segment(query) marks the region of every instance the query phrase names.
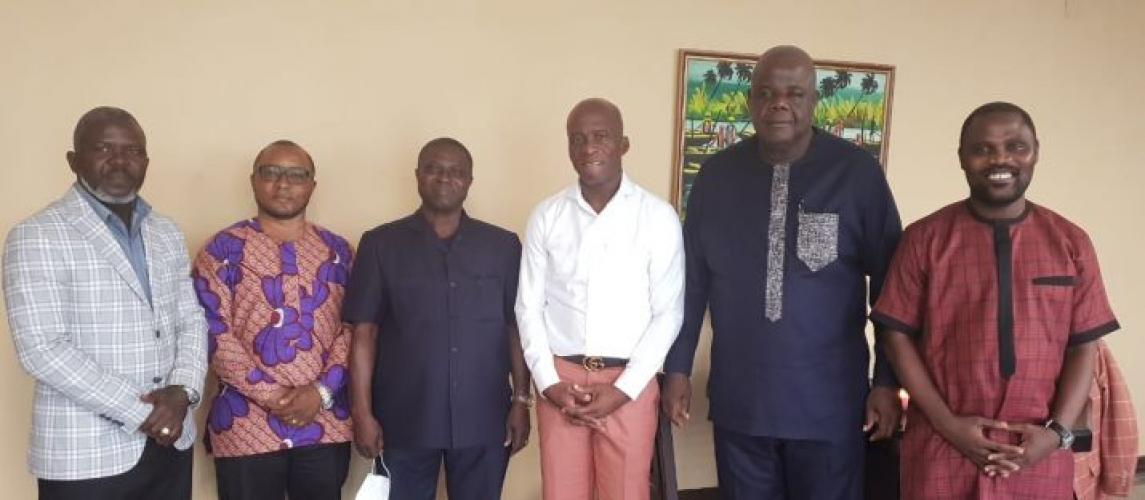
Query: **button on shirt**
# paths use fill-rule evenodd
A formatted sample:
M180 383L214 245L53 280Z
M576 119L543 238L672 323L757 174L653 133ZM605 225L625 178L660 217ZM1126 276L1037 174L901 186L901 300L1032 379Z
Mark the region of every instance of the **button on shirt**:
M630 361L614 385L635 400L662 365L665 356L678 333L683 317L683 249L680 225L674 208L624 177L616 194L599 214L584 200L578 183L542 202L531 215L527 230L516 309L525 358L539 389L543 390L560 381L552 356L578 355L626 358Z
M513 309L521 246L516 234L463 215L459 228L451 240L441 241L420 212L376 228L363 234L343 305L343 320L354 323L378 323L375 375L372 386L373 410L384 431L387 446L397 448L451 448L502 444L510 401L509 330L514 325Z

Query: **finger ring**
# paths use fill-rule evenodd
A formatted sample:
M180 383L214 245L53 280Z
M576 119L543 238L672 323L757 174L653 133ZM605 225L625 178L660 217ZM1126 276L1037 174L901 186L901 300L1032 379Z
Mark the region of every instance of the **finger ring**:
M167 427L162 427L158 433L162 436L169 436L171 433L171 429Z

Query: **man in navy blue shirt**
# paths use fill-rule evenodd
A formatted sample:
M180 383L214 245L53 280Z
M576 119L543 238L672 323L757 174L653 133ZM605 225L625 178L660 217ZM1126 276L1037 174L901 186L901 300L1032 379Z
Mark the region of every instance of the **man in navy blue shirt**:
M812 128L812 113L816 103L815 70L810 56L794 46L780 46L763 53L755 67L748 105L757 134L715 155L704 164L692 187L684 227L687 272L684 325L664 365L668 376L661 405L678 426L686 423L691 394L690 375L704 314L710 307L713 332L709 393L720 493L726 499L861 499L865 431L871 430L871 440L891 436L899 420L896 380L877 348L873 390L868 379L869 355L865 334L866 302L876 297L902 227L884 175L875 159L855 145Z
M422 205L414 215L377 227L363 235L344 300L343 320L355 324L350 355L352 411L355 447L369 459L381 453L392 475L390 498L432 500L435 496L438 472L444 460L449 499L499 499L509 456L526 445L529 433L530 384L515 323L514 310L521 246L516 234L469 217L462 207L472 181L472 156L458 140L442 138L428 142L419 153L416 174Z

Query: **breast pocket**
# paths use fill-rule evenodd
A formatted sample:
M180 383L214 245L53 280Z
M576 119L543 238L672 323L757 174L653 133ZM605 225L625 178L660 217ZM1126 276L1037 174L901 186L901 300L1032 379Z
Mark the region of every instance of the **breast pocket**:
M1033 291L1034 297L1041 301L1049 303L1052 309L1056 309L1060 308L1064 311L1069 311L1072 303L1073 291L1077 284L1077 277L1063 274L1057 275L1037 276L1032 279Z
M481 320L501 321L504 317L504 282L501 277L494 275L476 275L471 280L466 292L467 311L472 317Z
M801 206L798 214L797 249L797 257L813 272L817 272L837 260L838 256L839 224L839 214L833 213L805 212Z

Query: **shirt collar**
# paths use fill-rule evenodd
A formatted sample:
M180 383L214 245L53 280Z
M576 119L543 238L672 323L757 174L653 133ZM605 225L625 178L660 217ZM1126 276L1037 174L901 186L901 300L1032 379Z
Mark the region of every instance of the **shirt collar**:
M432 230L429 225L424 216L420 208L406 218L406 226L418 232L428 232ZM468 228L471 224L471 220L466 211L462 209L461 215L458 228L458 233Z
M621 181L617 191L613 198L614 200L618 197L627 198L636 192L636 184L630 180L626 173L622 171ZM571 200L580 203L588 204L583 197L581 187L578 181L568 188L565 192L565 196Z
M85 188L77 181L72 186L92 208L100 219L105 221L112 220L121 221L117 215L112 212L109 208L96 198ZM152 210L152 206L140 196L137 196L133 203L132 223L133 227L137 227L142 221Z
M800 157L788 163L788 166L793 166L797 164L814 164L816 157L824 139L824 132L816 127L812 127L812 134L807 151ZM760 139L757 133L744 141L749 143L748 154L757 161L773 167L777 165L772 165L765 162L760 158L759 147L759 143Z

